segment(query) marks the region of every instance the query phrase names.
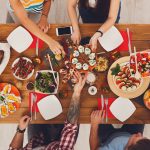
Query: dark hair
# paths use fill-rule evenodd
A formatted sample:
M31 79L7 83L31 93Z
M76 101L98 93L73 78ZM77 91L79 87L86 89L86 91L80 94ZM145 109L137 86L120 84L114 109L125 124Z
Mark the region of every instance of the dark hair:
M140 140L134 145L129 146L127 149L128 150L150 150L150 139L144 139Z

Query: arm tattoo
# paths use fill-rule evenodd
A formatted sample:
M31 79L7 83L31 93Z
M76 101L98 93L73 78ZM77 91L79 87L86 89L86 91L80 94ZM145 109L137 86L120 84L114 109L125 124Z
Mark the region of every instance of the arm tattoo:
M67 116L67 120L71 123L73 124L77 123L78 118L80 113L80 96L77 96L73 95L71 101L68 112Z

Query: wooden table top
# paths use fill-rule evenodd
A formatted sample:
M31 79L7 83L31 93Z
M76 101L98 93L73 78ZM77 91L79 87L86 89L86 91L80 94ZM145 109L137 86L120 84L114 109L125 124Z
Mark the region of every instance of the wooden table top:
M26 56L30 58L34 56L35 56L35 49L29 49L24 52L25 53L20 54L13 50L11 50L11 58L7 67L3 73L0 77L0 82L6 82L13 83L11 84L18 86L20 83L22 86L21 88L19 87L22 97L22 101L21 108L19 109L14 113L3 119L0 119L0 123L17 123L19 119L22 115L27 113L29 111L28 104L29 93L26 89L26 87L27 81L20 82L13 77L11 70L11 65L12 63L17 57L22 56ZM115 26L120 30L126 30L127 26L132 32L132 46L136 46L137 47L137 51L140 51L145 50L150 48L150 25L135 25L137 24L131 25L121 24ZM81 98L81 105L79 122L82 123L90 123L90 116L91 112L97 108L97 99L98 95L92 96L88 95L87 88L84 88ZM67 92L68 90L68 97L64 99L60 99L63 109L63 113L61 114L57 117L51 120L45 121L40 114L39 112L37 115L37 120L32 122L33 123L40 124L59 123L63 123L66 118L66 116L70 102L72 94L72 91L68 85L65 86ZM137 108L134 114L125 122L123 122L127 124L140 123L138 124L150 123L150 111L143 106L140 105L132 100L136 107ZM82 24L80 26L82 37L91 36L92 36L95 31L97 30L100 25L101 24ZM18 25L12 24L0 24L0 42L2 41L6 41L6 39L10 32L14 30L17 26ZM62 27L67 25L60 25L52 24L48 34L53 38L57 40L61 40L61 37L57 37L55 32L55 28L58 27L62 26ZM99 81L97 85L99 90L101 86L104 79L105 79L106 73L100 73L98 82ZM118 120L114 119L109 119L109 123L120 123ZM129 54L126 52L121 52L121 56L125 56ZM110 91L109 96L113 97L117 97L111 92ZM39 50L42 51L47 47L46 43L43 48ZM28 80L30 81L34 81L34 76ZM103 51L102 47L101 50ZM46 68L41 68L44 69Z

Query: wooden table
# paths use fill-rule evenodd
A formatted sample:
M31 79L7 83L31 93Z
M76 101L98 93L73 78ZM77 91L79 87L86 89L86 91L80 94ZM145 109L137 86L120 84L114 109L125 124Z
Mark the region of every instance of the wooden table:
M13 84L17 86L21 83L23 87L19 88L22 96L22 101L21 108L19 109L14 113L8 117L4 119L0 119L0 123L16 123L23 114L27 113L29 109L28 106L28 98L29 93L26 89L26 81L22 82L19 81L14 78L11 71L11 65L14 60L19 56L26 56L31 58L31 57L35 55L35 50L33 49L27 49L23 54L19 54L13 50L11 50L11 58L7 67L3 73L0 77L0 82L8 82ZM126 30L127 27L129 27L133 34L132 35L132 46L136 46L138 51L146 50L146 49L150 48L150 25L116 25L117 28L121 30ZM87 92L87 88L85 88L82 93L81 100L80 118L79 121L81 123L90 123L90 115L92 111L93 110L97 108L97 99L98 95L94 96L90 96ZM48 121L45 121L39 113L37 115L37 120L32 122L33 123L45 124L50 123L63 123L66 118L66 116L70 102L72 94L72 90L67 86L66 85L66 90L68 90L68 98L63 99L59 99L63 107L63 113L56 118ZM132 116L132 117L125 122L123 123L130 123L128 124L137 123L141 124L146 123L150 123L150 111L143 106L140 105L134 102L134 99L133 101L137 109L135 113ZM6 41L6 39L10 32L16 28L17 26L14 24L0 24L0 42L2 41ZM96 24L95 25L87 24L83 24L85 25L80 25L82 36L83 37L88 36L92 36L93 34L100 25ZM53 24L48 34L53 38L60 41L60 37L57 37L55 33L55 28L59 26L66 26L64 25L57 25ZM106 73L101 73L99 76L97 87L100 88L105 77ZM109 119L109 123L121 123L115 119ZM122 52L122 56L125 56L129 54L126 52ZM111 93L110 91L109 96L118 97ZM45 44L44 47L41 51L48 47ZM33 76L30 80L31 81L35 80ZM101 50L103 51L102 47Z

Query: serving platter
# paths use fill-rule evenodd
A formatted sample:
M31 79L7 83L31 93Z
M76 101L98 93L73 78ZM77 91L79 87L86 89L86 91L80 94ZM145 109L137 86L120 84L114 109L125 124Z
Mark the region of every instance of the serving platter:
M20 106L21 102L21 98L19 90L13 85L8 83L0 83L0 118L4 118L8 116L17 110Z
M107 78L109 86L113 93L117 95L118 96L126 98L131 98L129 99L135 98L141 95L145 92L148 87L150 82L150 78L148 77L142 78L142 82L140 86L135 90L131 91L125 91L121 89L116 87L116 83L113 81L115 81L114 79L114 75L112 75L112 68L115 68L117 64L129 63L128 62L130 61L130 57L128 56L124 57L123 57L114 62L111 66L108 72Z

